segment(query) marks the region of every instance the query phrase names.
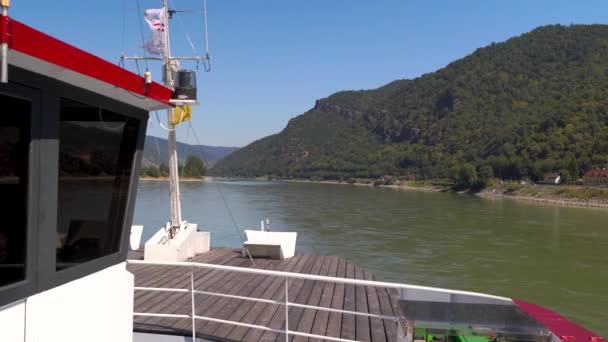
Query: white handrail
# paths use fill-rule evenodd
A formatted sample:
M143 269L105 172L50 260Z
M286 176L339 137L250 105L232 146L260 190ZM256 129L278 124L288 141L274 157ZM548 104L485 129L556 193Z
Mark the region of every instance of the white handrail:
M196 341L196 320L203 320L285 334L286 342L289 342L289 335L293 335L332 341L352 342L356 341L289 330L289 308L294 307L345 314L349 314L374 318L397 321L405 318L401 317L323 307L289 302L289 279L295 279L310 280L362 286L388 288L403 290L420 290L452 295L466 295L490 299L512 302L510 298L488 295L479 293L396 283L334 277L306 274L221 265L189 262L167 262L157 261L127 260L127 263L132 264L184 267L189 267L191 283L189 289L146 287L134 287L134 291L146 291L191 293L192 315L185 315L154 313L141 313L135 312L133 316L154 317L187 318L192 319L192 340ZM285 278L285 294L284 301L280 301L268 299L247 297L221 293L195 290L194 270L198 268L202 268L279 277ZM285 329L276 329L264 326L227 320L196 315L195 298L196 294L201 294L234 299L281 305L285 306Z
M185 267L204 268L229 271L281 277L295 279L299 279L321 281L345 284L398 289L399 290L421 290L446 294L463 295L467 295L484 298L493 299L504 301L513 301L509 298L468 291L456 290L423 286L416 285L355 279L334 277L309 274L288 272L222 265L190 262L171 262L155 261L133 260L127 260L127 264L133 264L166 266Z
M289 306L330 312L356 315L387 320L393 320L400 317L391 316L369 313L351 311L319 306L314 306L303 304L288 302ZM285 305L286 302L269 299L256 298L220 293L196 290L193 293L226 298L265 303L279 305ZM140 291L176 292L189 293L192 291L184 289L140 287L136 287L135 290Z

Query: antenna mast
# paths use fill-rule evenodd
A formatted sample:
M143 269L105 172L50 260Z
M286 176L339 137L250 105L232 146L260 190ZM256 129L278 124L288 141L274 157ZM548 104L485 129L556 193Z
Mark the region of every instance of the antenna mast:
M169 181L171 208L171 224L172 228L180 227L182 222L180 196L177 149L175 126L172 122L173 108L167 109L167 120L169 129L168 134L168 150L169 156L168 160L169 174ZM169 24L168 1L163 0L164 22L165 35L164 36L165 53L163 62L164 74L164 84L169 88L174 89L174 81L172 78L170 39L169 34Z
M179 70L178 64L180 60L188 60L193 61L210 60L208 52L206 9L206 1L203 2L205 19L205 41L207 52L205 56L195 56L171 57L170 41L169 20L175 12L191 12L189 11L183 11L169 10L168 5L168 0L162 0L162 9L164 16L163 26L164 32L164 56L149 56L143 57L133 56L129 57L122 55L120 60L154 60L163 62L163 84L174 91L176 86L174 77L174 66ZM169 181L171 208L171 227L173 232L176 233L182 225L182 218L180 198L179 175L177 148L175 125L173 121L174 108L167 109L168 139L168 153ZM171 103L180 105L189 104L196 104L196 100L170 100Z

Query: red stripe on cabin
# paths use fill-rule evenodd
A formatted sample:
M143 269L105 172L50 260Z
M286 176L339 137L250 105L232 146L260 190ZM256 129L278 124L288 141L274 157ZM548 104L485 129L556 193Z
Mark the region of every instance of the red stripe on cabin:
M144 78L107 61L34 29L17 21L11 19L10 26L10 48L17 51L73 71L131 92L140 96L144 96L164 104L168 105L172 95L172 90L154 82L149 85L148 91L144 93Z

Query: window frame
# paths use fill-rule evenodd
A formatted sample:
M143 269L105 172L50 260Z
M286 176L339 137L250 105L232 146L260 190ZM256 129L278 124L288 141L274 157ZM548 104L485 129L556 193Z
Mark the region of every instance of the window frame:
M53 120L53 132L56 138L52 153L48 154L54 159L52 167L53 175L50 180L55 190L53 199L49 201L53 203L53 220L51 238L45 240L47 244L52 240L51 253L47 250L46 265L41 271L40 287L47 289L55 287L125 261L128 253L128 241L130 233L130 227L127 223L132 222L132 218L140 166L147 125L148 112L143 110L65 83L52 89L54 111ZM60 138L59 134L60 120L60 106L61 98L67 99L108 110L124 116L134 118L140 121L137 140L131 172L129 189L125 205L125 213L122 219L122 229L120 235L119 249L115 252L62 270L56 270L56 250L55 245L57 229L57 217L59 153Z
M25 246L26 250L25 257L25 272L24 279L4 286L0 286L0 307L26 297L35 292L38 279L36 256L37 238L36 229L38 225L38 204L37 195L39 192L39 173L40 168L38 154L39 153L38 146L40 134L40 121L41 101L40 90L17 84L9 83L7 84L0 84L0 95L16 98L28 101L31 105L30 116L29 151L27 156L28 160L28 170L26 178L27 184L27 203L26 224L25 228L26 232Z
M0 93L17 94L21 97L32 98L31 134L28 185L28 219L26 269L26 281L13 284L0 288L0 307L35 294L64 284L126 261L129 248L130 225L132 221L148 119L148 111L87 90L16 67L8 66L11 77L8 84L0 84ZM139 120L138 132L123 218L118 251L56 272L56 250L58 195L60 109L61 97L104 109Z

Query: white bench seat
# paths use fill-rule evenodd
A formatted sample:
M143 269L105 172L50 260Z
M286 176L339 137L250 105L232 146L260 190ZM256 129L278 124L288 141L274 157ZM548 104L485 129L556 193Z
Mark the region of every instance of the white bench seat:
M244 248L248 250L252 257L262 257L285 260L286 259L295 256L295 248L297 236L297 232L266 232L250 230L245 230L247 240L244 244Z

